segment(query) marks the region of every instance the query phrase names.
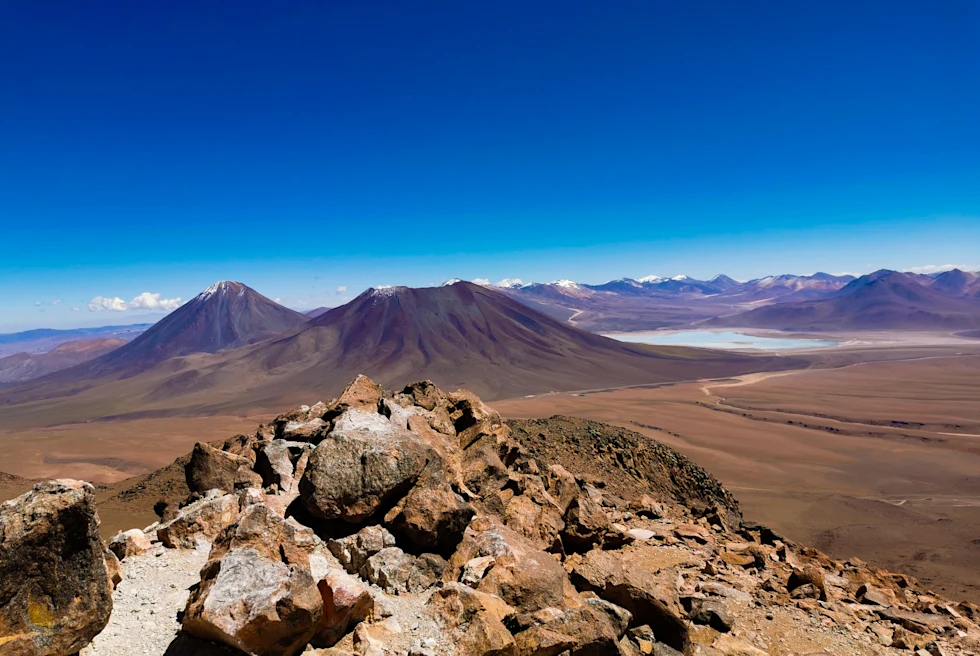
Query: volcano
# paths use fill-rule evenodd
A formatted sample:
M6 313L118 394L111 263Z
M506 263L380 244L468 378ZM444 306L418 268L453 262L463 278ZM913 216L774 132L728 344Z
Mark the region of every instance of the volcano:
M801 365L795 360L680 347L663 347L621 342L578 329L537 311L497 291L466 282L446 286L420 289L401 287L370 289L347 304L295 326L277 337L252 345L217 353L174 357L139 372L89 379L74 385L56 385L50 376L33 390L22 386L4 392L0 399L7 407L45 398L45 412L57 415L62 404L71 419L82 419L97 411L98 416L161 416L223 412L276 407L286 399L331 397L357 374L365 374L388 386L400 386L417 379L429 379L445 389L465 388L492 399L574 390L588 390L725 376ZM161 353L148 338L135 355ZM168 348L188 343L171 336Z
M183 305L125 346L92 363L99 370L144 368L170 358L198 353L215 353L255 343L278 335L307 321L308 317L277 303L239 282L223 281L214 284Z
M277 385L323 388L327 393L360 372L391 386L426 377L447 388L463 387L492 398L574 389L584 389L643 384L729 374L762 366L762 359L736 354L678 348L662 348L621 342L576 328L530 308L500 292L465 281L445 286L429 288L394 287L368 290L348 304L328 311L285 337L272 340L240 356L269 372L293 372L287 379L277 374Z

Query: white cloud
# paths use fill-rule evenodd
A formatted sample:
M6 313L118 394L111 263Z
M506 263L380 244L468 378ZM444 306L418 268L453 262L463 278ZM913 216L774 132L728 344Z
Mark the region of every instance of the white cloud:
M476 284L483 286L490 286L491 284L489 279L483 278L477 278L472 281Z
M79 312L80 310L81 309L77 307L73 307L72 306L71 311L75 312Z
M962 265L946 264L944 265L927 265L910 268L906 270L913 273L929 274L947 271L954 269L958 269L966 271L972 271L980 269L980 266L972 265Z
M36 306L40 306L44 304L43 303L42 301L36 301L35 304Z
M161 310L168 311L174 310L181 305L181 300L179 297L170 299L161 298L161 294L155 293L144 292L132 300L128 305L129 309Z
M345 286L338 286L336 290L336 294L339 295L343 294L347 292L347 287Z
M88 302L88 311L95 312L108 310L120 312L132 310L171 311L182 305L180 297L169 299L161 298L161 294L157 293L144 292L128 302L118 297L110 297L96 296Z
M60 299L56 299L51 301L51 305L57 305L61 304L62 301Z
M107 297L97 296L89 301L88 306L89 311L94 312L107 310L124 312L127 308L127 304L122 298L116 297Z

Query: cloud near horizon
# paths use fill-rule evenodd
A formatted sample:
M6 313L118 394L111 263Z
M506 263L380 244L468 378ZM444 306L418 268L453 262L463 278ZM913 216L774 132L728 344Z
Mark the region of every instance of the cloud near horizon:
M161 294L157 293L144 292L128 302L118 297L109 297L97 296L89 301L88 308L90 312L109 311L121 312L131 310L170 311L180 306L182 302L179 297L170 299L161 298Z
M965 271L973 271L980 270L980 265L962 265L947 264L943 265L926 265L917 267L913 267L907 270L913 273L927 274L936 273L957 269Z

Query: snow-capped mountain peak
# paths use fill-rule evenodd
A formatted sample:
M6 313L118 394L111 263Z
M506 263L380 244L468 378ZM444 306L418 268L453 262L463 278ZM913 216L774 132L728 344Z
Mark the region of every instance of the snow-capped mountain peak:
M571 280L564 279L562 280L558 280L551 283L553 285L567 289L574 289L579 287L578 283Z
M524 287L525 283L520 279L516 279L506 278L499 281L493 286L501 288L507 288L511 289Z
M246 287L242 283L231 281L220 281L211 285L197 296L198 299L203 300L220 293L229 293L237 290L239 296L243 296L246 291Z
M653 283L660 282L665 279L661 277L656 275L650 275L637 279L637 282L642 283Z

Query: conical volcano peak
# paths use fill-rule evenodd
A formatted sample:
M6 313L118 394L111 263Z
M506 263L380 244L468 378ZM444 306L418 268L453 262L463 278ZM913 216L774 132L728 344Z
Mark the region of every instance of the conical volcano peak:
M222 281L216 282L199 294L197 298L205 299L217 294L229 294L236 293L240 296L244 295L249 288L241 282L227 281Z

